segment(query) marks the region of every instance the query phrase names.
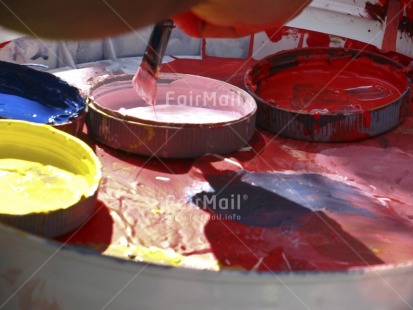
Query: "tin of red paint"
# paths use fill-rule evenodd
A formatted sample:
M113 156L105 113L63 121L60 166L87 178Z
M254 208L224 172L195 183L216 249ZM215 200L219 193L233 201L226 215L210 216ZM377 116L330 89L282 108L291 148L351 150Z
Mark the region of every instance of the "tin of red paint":
M410 83L403 66L386 57L375 53L352 49L334 48L309 48L278 53L263 59L248 70L245 79L246 89L256 100L258 105L257 124L270 131L283 136L302 140L322 142L339 142L352 141L370 137L386 132L401 123L407 114L410 102Z

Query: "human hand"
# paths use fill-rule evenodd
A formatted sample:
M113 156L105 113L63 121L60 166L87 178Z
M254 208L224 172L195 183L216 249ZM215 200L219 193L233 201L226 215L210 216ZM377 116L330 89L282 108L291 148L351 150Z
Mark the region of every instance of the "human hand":
M99 38L118 35L153 23L173 15L176 23L181 29L190 35L197 37L239 37L272 27L281 26L300 12L311 0L182 0L178 1L170 0L155 0L151 1L141 0L66 0L63 5L60 1L52 0L33 1L29 0L1 0L0 5L0 25L13 30L29 34L36 37L77 40Z
M240 37L254 33L269 28L280 27L296 16L309 4L311 0L260 0L256 1L244 0L208 0L195 5L191 10L173 17L174 21L183 31L192 36L197 37L216 37L220 38L231 37Z

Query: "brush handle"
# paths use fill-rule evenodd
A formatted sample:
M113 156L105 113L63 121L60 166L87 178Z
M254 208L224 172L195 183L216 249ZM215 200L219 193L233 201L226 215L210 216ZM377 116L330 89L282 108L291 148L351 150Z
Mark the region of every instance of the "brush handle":
M160 66L162 62L166 49L170 36L171 32L174 27L173 21L169 19L166 19L159 22L155 25L150 37L147 48L144 55L142 60L141 67L149 72L153 77L157 78L159 71Z

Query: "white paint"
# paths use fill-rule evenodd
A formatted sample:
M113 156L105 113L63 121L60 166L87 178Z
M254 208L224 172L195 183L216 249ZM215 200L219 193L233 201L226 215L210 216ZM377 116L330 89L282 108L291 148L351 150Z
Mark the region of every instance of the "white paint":
M152 121L179 124L205 124L227 122L234 121L240 118L242 115L235 111L223 111L205 108L193 107L182 105L157 105L153 106L149 106L126 109L123 108L119 110L121 114Z
M171 178L167 177L158 176L154 178L157 180L164 181L164 182L168 182L171 180L169 179Z

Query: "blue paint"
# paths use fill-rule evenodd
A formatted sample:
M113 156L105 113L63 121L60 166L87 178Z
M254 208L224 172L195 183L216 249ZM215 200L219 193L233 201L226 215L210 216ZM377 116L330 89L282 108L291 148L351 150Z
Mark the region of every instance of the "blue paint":
M5 94L0 94L0 114L2 118L12 119L16 119L34 122L38 123L51 124L56 124L63 123L67 121L67 114L62 114L62 110L59 108L47 106L40 103L36 101L31 100L21 97L13 95Z
M328 210L339 214L344 213L349 213L373 217L375 215L367 209L363 209L359 206L372 203L373 202L358 189L349 185L328 178L320 174L313 173L295 174L269 173L245 173L242 180L249 184L254 184L255 187L260 187L268 191L283 197L288 200L296 203L312 211L319 211Z
M192 202L199 207L210 211L215 214L221 214L227 218L231 216L238 221L251 226L269 227L286 226L295 229L300 226L300 218L314 212L320 212L327 211L339 214L352 214L370 217L375 217L374 213L364 206L373 206L377 203L358 189L347 184L335 181L320 174L312 173L295 174L275 173L258 173L243 171L236 173L230 173L219 175L206 175L206 179L211 187L211 190L196 193L190 198Z
M0 118L24 120L39 123L54 125L62 124L68 122L77 117L80 113L86 109L86 101L80 94L77 88L71 86L64 81L49 73L40 71L27 67L15 64L0 61Z

